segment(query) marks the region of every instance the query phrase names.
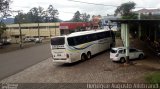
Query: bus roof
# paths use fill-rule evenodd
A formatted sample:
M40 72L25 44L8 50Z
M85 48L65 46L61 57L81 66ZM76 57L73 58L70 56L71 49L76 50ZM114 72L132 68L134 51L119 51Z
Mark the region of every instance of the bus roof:
M96 33L100 32L109 31L109 30L104 29L101 29L97 30L93 30L87 31L75 32L68 35L67 36L67 37L71 37L83 35Z
M96 30L92 30L86 31L76 32L66 35L59 36L51 37L51 38L64 37L73 37L83 35L97 33L106 31L110 31L109 30L103 29L100 29Z

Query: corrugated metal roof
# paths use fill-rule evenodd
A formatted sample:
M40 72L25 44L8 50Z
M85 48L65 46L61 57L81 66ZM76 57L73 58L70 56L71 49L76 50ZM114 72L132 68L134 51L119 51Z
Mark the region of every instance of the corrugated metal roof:
M129 19L123 19L119 20L111 20L111 22L125 23L148 23L152 24L159 23L160 25L160 20L154 19L149 20L143 19L143 20Z

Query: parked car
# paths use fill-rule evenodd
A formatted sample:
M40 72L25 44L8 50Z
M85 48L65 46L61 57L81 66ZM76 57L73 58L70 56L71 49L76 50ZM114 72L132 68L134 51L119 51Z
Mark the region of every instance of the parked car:
M29 42L32 41L28 38L24 38L24 42Z
M3 48L3 44L4 43L0 42L0 48Z
M42 43L42 39L40 38L35 38L34 42L37 43Z
M112 48L110 52L110 59L112 59L112 61L121 61L119 62L124 63L126 61L125 56L126 48L124 47L118 47L116 48ZM135 58L143 59L145 54L144 53L143 51L135 48L129 48L129 59L137 59Z
M11 44L11 39L4 38L0 40L1 45L7 45Z
M6 39L6 44L11 44L11 39Z

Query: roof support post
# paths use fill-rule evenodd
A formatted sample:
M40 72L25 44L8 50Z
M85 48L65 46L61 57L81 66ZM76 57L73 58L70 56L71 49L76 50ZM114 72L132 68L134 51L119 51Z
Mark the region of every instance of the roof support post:
M54 25L55 29L55 37L57 35L56 32L56 22L54 22L55 27Z
M126 63L129 64L129 31L128 24L125 24L125 42L126 54Z
M38 38L40 41L40 24L38 20Z
M139 33L139 37L141 40L141 24L139 22L139 30L138 35Z
M125 29L126 29L125 24L121 24L121 38L123 42L124 47L125 45L125 34L126 36Z
M19 36L20 40L19 45L20 43L20 48L24 48L23 47L22 34L21 23L19 21L19 33L20 35Z
M154 29L154 41L158 40L157 39L157 29Z

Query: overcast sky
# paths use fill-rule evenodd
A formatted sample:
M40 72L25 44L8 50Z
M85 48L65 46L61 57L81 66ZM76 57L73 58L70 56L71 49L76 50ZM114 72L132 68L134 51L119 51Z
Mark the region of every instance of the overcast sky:
M100 14L100 15L104 16L108 14L113 14L116 7L106 6L102 6L86 4L82 3L74 2L67 0L11 0L13 1L11 5L12 10L23 10L23 12L28 12L31 8L40 6L44 8L44 9L48 9L47 8L50 4L54 6L54 8L58 10L59 12L59 18L63 20L69 20L73 17L73 13L74 13L78 10L81 12L79 13L83 13L85 12L92 15L96 15ZM135 2L137 4L136 7L156 8L160 8L160 0L76 0L79 1L94 3L100 4L113 5L117 5L115 6L121 5L121 4L126 2L131 1ZM67 13L70 12L72 13Z

